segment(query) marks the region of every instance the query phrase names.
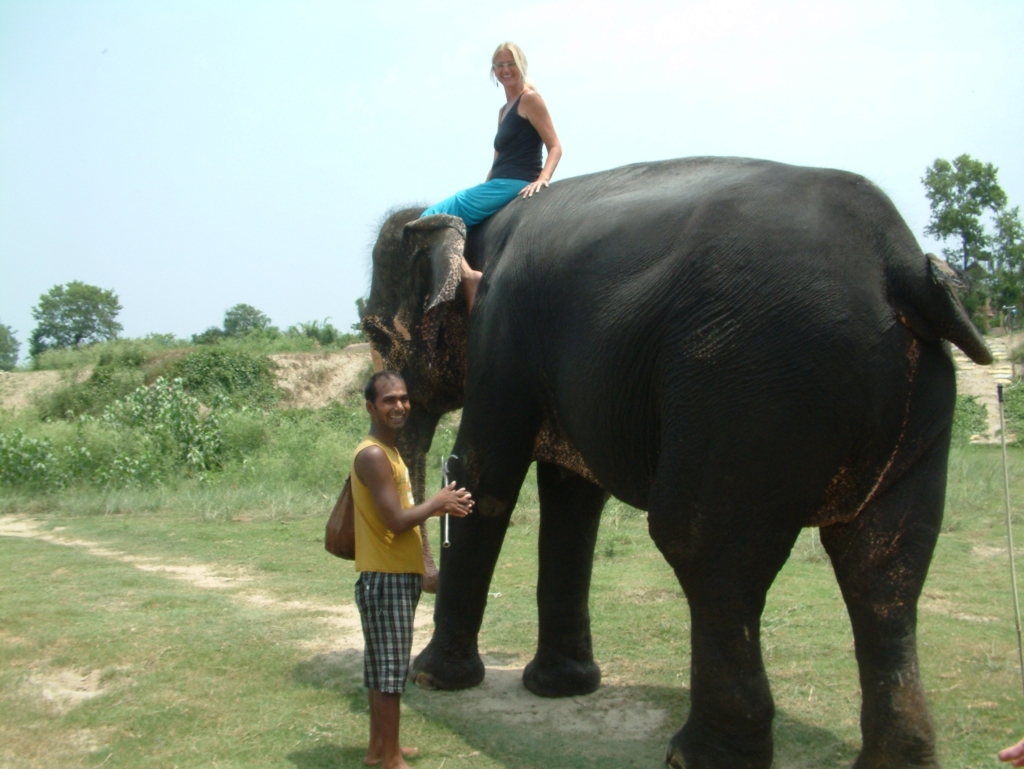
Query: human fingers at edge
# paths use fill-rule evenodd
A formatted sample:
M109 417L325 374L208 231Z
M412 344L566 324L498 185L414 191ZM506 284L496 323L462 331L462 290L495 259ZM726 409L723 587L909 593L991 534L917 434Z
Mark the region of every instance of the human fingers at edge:
M1014 766L1020 766L1024 765L1024 739L1023 739L1015 745L1004 749L998 753L998 758L1005 762L1012 761Z

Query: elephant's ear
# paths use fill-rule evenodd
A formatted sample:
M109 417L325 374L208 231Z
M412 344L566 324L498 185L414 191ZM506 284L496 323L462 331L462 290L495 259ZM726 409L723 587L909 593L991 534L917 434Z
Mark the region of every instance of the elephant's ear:
M408 253L412 253L415 262L423 249L428 251L430 293L424 302L423 311L428 312L439 305L454 299L461 281L461 263L464 253L466 234L465 224L461 218L445 214L435 214L412 221L405 225L403 237Z

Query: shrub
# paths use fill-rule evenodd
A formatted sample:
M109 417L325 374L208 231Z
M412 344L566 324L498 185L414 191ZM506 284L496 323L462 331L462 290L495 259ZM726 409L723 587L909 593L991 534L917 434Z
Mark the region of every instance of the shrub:
M227 336L220 327L215 326L211 326L201 333L192 335L191 340L193 344L206 345L215 344Z
M987 428L987 412L985 406L977 401L976 396L965 396L957 395L952 428L952 441L953 445L968 443L973 435L984 433Z
M163 352L185 344L182 340L178 340L169 334L151 334L141 339L119 339L71 348L47 350L32 358L32 368L36 370L73 370L98 365L102 359L108 361L135 361L129 365L141 365L140 361L146 361Z
M316 320L289 327L286 334L291 337L304 337L316 341L323 348L334 348L339 349L351 344L366 341L361 332L355 333L343 333L329 322L326 318L322 323Z
M86 415L99 416L107 406L143 385L144 373L136 368L125 367L114 363L106 365L97 365L89 377L81 382L70 381L55 390L41 395L35 401L40 417L44 419L71 419Z
M241 470L245 480L238 478L243 483L258 479L260 484L269 487L298 487L323 493L333 499L338 493L350 468L353 448L365 434L368 422L361 397L353 397L342 403L334 403L322 409L296 409L267 412L260 418L265 432L259 444L253 441L236 453L236 457L244 460L241 467L233 466L228 475ZM236 437L244 431L235 427ZM244 430L256 430L252 424Z
M14 486L19 485L42 487L49 485L62 485L52 442L46 439L34 439L26 437L22 430L17 429L9 433L0 432L0 485Z
M1019 446L1024 439L1024 384L1019 381L1008 387L1004 387L1004 413L1005 425L1008 435L1017 435L1015 442Z
M255 410L243 409L244 410L229 411L220 416L224 461L243 462L257 454L267 442L270 436L269 419L265 418L263 413Z
M273 372L276 365L266 356L235 350L208 348L194 351L175 363L172 369L173 377L182 379L184 390L212 405L220 403L225 397L236 405L269 406L279 400L281 393L276 387Z
M71 422L35 423L36 436L29 437L15 419L0 425L0 485L46 490L61 489L78 481L108 488L152 485L185 474L201 477L222 465L223 445L218 415L212 412L205 415L199 401L185 392L180 380L170 381L161 378L151 387L141 386L108 406L100 419L84 416Z
M130 428L142 431L154 445L155 453L172 457L191 470L204 471L220 466L222 443L217 414L211 411L205 417L201 414L199 401L185 392L181 378L169 381L160 377L152 387L140 387L126 397L110 406L105 412L103 418L106 423L116 428ZM145 473L157 464L151 456L132 470ZM130 461L126 459L124 464L127 469L132 469ZM141 463L144 457L136 457Z

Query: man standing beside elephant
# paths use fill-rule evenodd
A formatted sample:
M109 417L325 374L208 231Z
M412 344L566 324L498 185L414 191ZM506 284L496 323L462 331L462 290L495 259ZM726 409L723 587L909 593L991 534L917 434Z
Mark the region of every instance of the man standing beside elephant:
M415 611L419 599L424 565L418 526L430 517L447 513L461 518L470 512L472 501L469 493L450 484L421 505L414 506L409 474L395 444L398 431L404 426L411 408L404 380L395 372L381 371L371 377L364 391L371 424L368 436L357 446L351 472L353 502L355 510L356 567L360 574L355 590L365 642L364 683L368 690L370 710L370 741L364 764L371 766L382 765L387 769L408 769L404 758L417 750L399 747L400 701L408 671Z

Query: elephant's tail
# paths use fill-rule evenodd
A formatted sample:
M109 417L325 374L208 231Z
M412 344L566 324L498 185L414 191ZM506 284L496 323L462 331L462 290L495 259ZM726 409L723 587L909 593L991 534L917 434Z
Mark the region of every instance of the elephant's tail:
M899 317L915 334L926 339L945 339L953 343L977 364L986 365L993 361L993 356L980 333L971 321L958 297L958 291L964 284L955 271L945 262L932 254L927 254L927 272L923 286L920 278L904 285L906 301L898 302Z

